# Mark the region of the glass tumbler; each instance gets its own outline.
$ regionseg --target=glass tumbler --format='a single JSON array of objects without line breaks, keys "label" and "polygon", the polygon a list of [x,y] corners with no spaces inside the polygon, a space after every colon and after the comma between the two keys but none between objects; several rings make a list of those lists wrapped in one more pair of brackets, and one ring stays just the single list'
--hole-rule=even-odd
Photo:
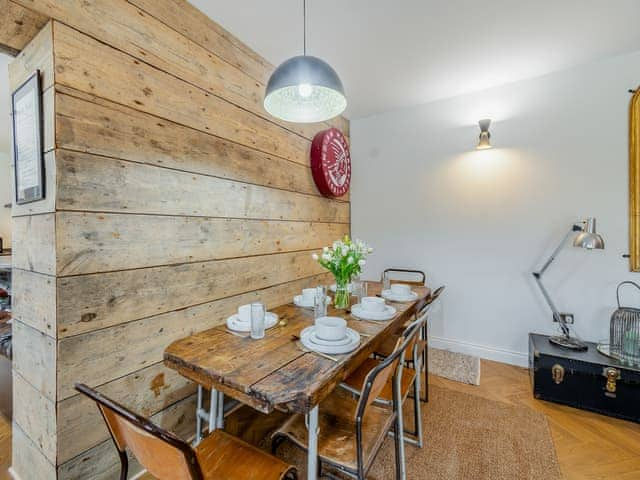
[{"label": "glass tumbler", "polygon": [[362,298],[367,297],[368,295],[368,283],[364,281],[362,281],[360,285],[358,303],[361,303]]},{"label": "glass tumbler", "polygon": [[390,279],[387,273],[383,273],[383,291],[385,290],[389,290],[390,288]]},{"label": "glass tumbler", "polygon": [[260,339],[264,338],[265,334],[265,317],[266,313],[264,303],[256,302],[251,304],[251,335],[250,335],[252,339]]},{"label": "glass tumbler", "polygon": [[314,318],[322,317],[327,315],[327,287],[323,286],[316,287],[316,291],[314,303]]}]

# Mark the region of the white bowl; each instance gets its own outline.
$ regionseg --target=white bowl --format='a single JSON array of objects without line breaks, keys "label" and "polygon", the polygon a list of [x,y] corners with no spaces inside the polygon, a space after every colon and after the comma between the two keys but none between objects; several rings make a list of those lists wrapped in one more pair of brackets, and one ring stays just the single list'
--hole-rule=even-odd
[{"label": "white bowl", "polygon": [[316,293],[316,289],[314,288],[306,288],[302,290],[302,296],[305,302],[305,303],[314,302]]},{"label": "white bowl", "polygon": [[407,296],[411,295],[411,286],[406,284],[392,284],[390,287],[391,292],[395,295],[403,297],[407,297]]},{"label": "white bowl", "polygon": [[360,302],[364,310],[374,312],[384,312],[386,306],[384,298],[374,297],[363,297]]},{"label": "white bowl", "polygon": [[238,317],[241,322],[247,322],[247,323],[251,322],[251,304],[246,304],[239,307],[238,308]]},{"label": "white bowl", "polygon": [[322,340],[334,341],[341,340],[346,336],[347,322],[343,319],[339,317],[332,317],[326,316],[324,317],[320,317],[315,320],[315,331],[318,338]]}]

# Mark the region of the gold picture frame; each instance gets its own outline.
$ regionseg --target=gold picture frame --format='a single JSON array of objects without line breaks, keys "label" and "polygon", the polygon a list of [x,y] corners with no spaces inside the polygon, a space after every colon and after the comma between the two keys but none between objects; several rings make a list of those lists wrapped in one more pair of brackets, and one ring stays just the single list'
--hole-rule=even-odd
[{"label": "gold picture frame", "polygon": [[629,161],[629,224],[630,246],[630,270],[636,272],[640,272],[640,86],[634,93],[630,103],[629,126],[629,150],[630,154]]}]

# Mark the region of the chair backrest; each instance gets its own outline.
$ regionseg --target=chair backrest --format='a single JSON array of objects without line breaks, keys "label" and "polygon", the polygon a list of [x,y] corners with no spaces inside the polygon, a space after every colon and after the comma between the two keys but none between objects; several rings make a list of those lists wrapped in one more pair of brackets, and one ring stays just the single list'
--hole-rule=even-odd
[{"label": "chair backrest", "polygon": [[420,318],[426,315],[428,311],[431,307],[433,303],[437,300],[444,290],[446,286],[441,286],[432,292],[430,296],[425,299],[418,307],[418,311],[415,317]]},{"label": "chair backrest", "polygon": [[356,411],[356,418],[363,418],[366,413],[366,409],[378,396],[390,378],[397,374],[397,370],[404,358],[405,353],[414,347],[417,341],[420,327],[420,321],[414,321],[409,325],[398,339],[393,352],[385,359],[368,373],[363,384],[362,391]]},{"label": "chair backrest", "polygon": [[[408,269],[400,268],[386,268],[383,273],[383,279],[386,275],[390,279],[391,283],[402,283],[419,286],[424,286],[426,282],[426,276],[424,272],[419,270]],[[406,277],[413,277],[417,280],[406,280]],[[396,279],[392,278],[395,274],[399,274]]]},{"label": "chair backrest", "polygon": [[195,454],[190,445],[173,434],[155,425],[145,418],[140,416],[83,384],[78,384],[75,389],[86,395],[96,402],[102,414],[123,462],[123,471],[126,471],[126,450],[129,449],[144,468],[155,477],[160,480],[203,480],[203,475]]}]

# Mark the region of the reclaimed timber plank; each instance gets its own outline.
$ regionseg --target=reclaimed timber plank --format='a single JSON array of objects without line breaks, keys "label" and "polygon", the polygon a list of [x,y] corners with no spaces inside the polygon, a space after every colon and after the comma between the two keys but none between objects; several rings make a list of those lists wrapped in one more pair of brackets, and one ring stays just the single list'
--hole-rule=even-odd
[{"label": "reclaimed timber plank", "polygon": [[349,228],[347,224],[229,219],[221,218],[135,215],[73,212],[60,212],[56,215],[57,273],[61,276],[73,275],[222,259],[316,249],[321,248],[348,233]]},{"label": "reclaimed timber plank", "polygon": [[24,270],[14,268],[12,272],[12,298],[13,318],[55,339],[56,333],[56,281],[54,277]]},{"label": "reclaimed timber plank", "polygon": [[[162,361],[164,348],[174,341],[224,323],[227,317],[237,311],[237,306],[255,301],[261,301],[271,308],[289,301],[304,288],[331,281],[326,274],[322,274],[269,287],[162,314],[136,321],[132,321],[112,327],[95,330],[96,326],[90,321],[68,326],[75,336],[60,339],[57,372],[58,399],[60,401],[75,394],[73,387],[76,382],[84,382],[93,387],[134,372],[149,365]],[[111,316],[105,316],[99,325],[103,327],[118,321]],[[254,288],[250,279],[245,288]],[[64,315],[58,314],[58,321],[63,322]]]},{"label": "reclaimed timber plank", "polygon": [[13,241],[18,247],[12,250],[12,261],[14,268],[50,275],[56,275],[55,228],[55,214],[51,213],[46,214],[17,217],[13,218],[13,227],[12,231]]},{"label": "reclaimed timber plank", "polygon": [[62,337],[107,327],[228,297],[283,284],[322,273],[322,268],[311,258],[310,251],[289,253],[186,264],[58,278],[58,336]]},{"label": "reclaimed timber plank", "polygon": [[56,431],[56,414],[55,402],[45,397],[19,374],[14,371],[13,378],[13,421],[17,423],[25,434],[31,439],[50,462],[56,463],[56,446],[57,442]]},{"label": "reclaimed timber plank", "polygon": [[196,173],[315,195],[320,195],[315,185],[309,166],[293,162],[190,128],[93,96],[90,100],[76,97],[83,94],[63,87],[56,87],[69,93],[56,95],[56,119],[57,143],[60,148],[90,153]]},{"label": "reclaimed timber plank", "polygon": [[22,430],[19,425],[14,422],[12,426],[12,456],[11,473],[15,474],[15,480],[25,480],[29,479],[48,480],[58,480],[56,474],[56,467],[45,456],[38,447]]},{"label": "reclaimed timber plank", "polygon": [[349,204],[320,197],[185,172],[65,150],[56,150],[56,156],[58,189],[56,203],[58,210],[72,210],[121,213],[242,218],[349,223]]},{"label": "reclaimed timber plank", "polygon": [[261,151],[303,164],[307,163],[311,141],[212,94],[194,87],[181,79],[157,69],[121,51],[99,42],[60,23],[54,22],[56,82],[171,121],[225,138]]},{"label": "reclaimed timber plank", "polygon": [[0,12],[2,12],[2,16],[0,20],[0,52],[15,56],[27,46],[49,20],[47,16],[35,12],[8,0],[0,0]]},{"label": "reclaimed timber plank", "polygon": [[[46,90],[54,84],[53,50],[52,22],[46,22],[30,43],[26,44],[21,51],[10,63],[8,69],[10,90],[14,90],[27,80],[38,69],[41,73],[41,89]],[[12,1],[7,3],[14,5]],[[6,4],[6,0],[2,0]]]},{"label": "reclaimed timber plank", "polygon": [[56,401],[56,344],[55,340],[43,333],[28,326],[15,319],[12,324],[13,346],[13,371],[18,373],[35,388],[51,401]]}]

